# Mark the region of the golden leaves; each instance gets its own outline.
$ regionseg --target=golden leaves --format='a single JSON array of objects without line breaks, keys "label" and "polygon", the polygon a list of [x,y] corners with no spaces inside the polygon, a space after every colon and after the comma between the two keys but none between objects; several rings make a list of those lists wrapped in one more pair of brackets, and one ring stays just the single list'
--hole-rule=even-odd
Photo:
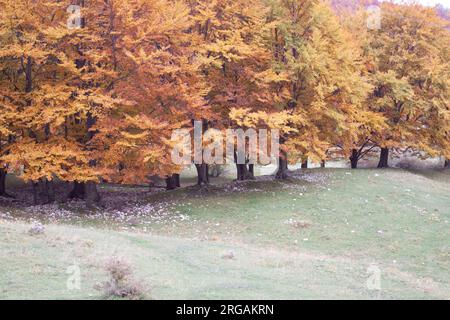
[{"label": "golden leaves", "polygon": [[101,174],[110,180],[143,182],[149,174],[169,175],[180,170],[170,160],[171,132],[179,128],[192,128],[192,120],[205,120],[212,127],[222,130],[229,126],[281,130],[284,150],[318,159],[333,145],[341,145],[347,150],[370,138],[386,145],[407,144],[419,147],[431,154],[448,154],[450,107],[449,34],[432,10],[417,7],[382,3],[387,13],[383,18],[383,30],[369,32],[357,24],[365,21],[361,12],[350,18],[338,20],[325,3],[309,0],[291,1],[233,0],[177,0],[89,1],[81,13],[87,18],[85,27],[75,31],[66,29],[65,2],[45,1],[0,1],[0,80],[0,143],[4,160],[16,168],[25,166],[24,178],[29,179],[54,178],[84,181],[94,179]]}]

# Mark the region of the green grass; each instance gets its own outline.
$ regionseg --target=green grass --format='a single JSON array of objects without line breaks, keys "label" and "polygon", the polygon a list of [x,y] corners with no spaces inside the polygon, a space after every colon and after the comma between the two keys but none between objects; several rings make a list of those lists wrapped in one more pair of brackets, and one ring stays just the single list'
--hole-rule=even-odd
[{"label": "green grass", "polygon": [[[253,181],[243,184],[222,185],[205,191],[191,188],[148,195],[141,203],[166,204],[166,214],[156,220],[152,214],[140,214],[132,226],[108,217],[86,217],[85,212],[75,217],[50,221],[43,215],[33,215],[32,219],[41,219],[47,223],[45,235],[31,236],[27,234],[29,213],[8,209],[18,221],[0,221],[0,298],[95,298],[101,298],[101,294],[92,288],[96,282],[105,280],[104,263],[112,255],[124,256],[130,261],[138,278],[143,280],[151,290],[151,297],[158,299],[216,299],[245,299],[376,298],[437,298],[450,299],[450,175],[448,171],[411,172],[391,169],[383,170],[309,169],[298,178],[283,182],[271,181]],[[75,262],[80,265],[82,276],[82,291],[66,290],[67,267]],[[381,272],[381,292],[367,290],[367,267],[377,265]],[[221,259],[222,254],[233,250],[236,259]]]}]

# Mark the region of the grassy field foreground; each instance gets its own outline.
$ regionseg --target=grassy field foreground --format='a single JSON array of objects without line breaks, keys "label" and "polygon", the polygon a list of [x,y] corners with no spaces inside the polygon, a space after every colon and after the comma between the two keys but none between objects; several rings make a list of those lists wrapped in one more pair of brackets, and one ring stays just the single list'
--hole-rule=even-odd
[{"label": "grassy field foreground", "polygon": [[[116,208],[112,205],[89,213],[77,203],[49,206],[25,207],[5,203],[0,209],[0,298],[55,299],[85,298],[90,299],[102,298],[102,293],[94,289],[95,284],[106,280],[105,264],[113,257],[128,259],[135,276],[148,291],[148,297],[158,299],[280,299],[341,298],[356,299],[429,298],[450,299],[450,175],[448,171],[411,172],[400,170],[313,169],[300,171],[289,181],[273,181],[266,177],[246,183],[227,183],[205,190],[190,188],[168,192],[149,193],[132,190],[132,200],[124,207]],[[67,285],[71,266],[79,266],[81,290],[68,290]],[[38,235],[29,235],[30,223],[37,220],[45,225],[45,233]],[[373,274],[376,269],[380,280],[380,290],[370,290],[367,284]],[[111,198],[117,198],[125,192],[120,188],[104,187]]]}]

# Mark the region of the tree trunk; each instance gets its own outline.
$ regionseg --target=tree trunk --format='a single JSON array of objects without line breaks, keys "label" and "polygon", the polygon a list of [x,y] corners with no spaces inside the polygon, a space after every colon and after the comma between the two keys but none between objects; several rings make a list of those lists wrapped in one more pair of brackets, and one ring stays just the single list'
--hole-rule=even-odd
[{"label": "tree trunk", "polygon": [[74,184],[72,191],[69,194],[68,198],[71,199],[77,199],[84,200],[86,201],[86,205],[89,207],[93,206],[93,204],[100,202],[101,198],[98,192],[97,188],[97,184],[94,182],[79,182],[75,181]]},{"label": "tree trunk", "polygon": [[254,179],[254,165],[249,163],[248,168],[246,164],[236,164],[237,172],[237,179],[238,181],[242,181]]},{"label": "tree trunk", "polygon": [[240,164],[236,164],[237,176],[237,181],[243,181],[245,179],[245,175],[244,170],[245,170],[244,166],[246,165]]},{"label": "tree trunk", "polygon": [[287,155],[286,151],[282,150],[280,155],[279,158],[278,170],[276,174],[276,179],[287,179],[288,177],[288,162]]},{"label": "tree trunk", "polygon": [[174,181],[173,176],[169,176],[165,178],[166,186],[166,190],[171,190],[176,189],[176,187]]},{"label": "tree trunk", "polygon": [[52,203],[55,201],[54,183],[53,182],[46,179],[40,179],[39,181],[35,182],[32,183],[33,187],[33,199],[34,205],[40,205]]},{"label": "tree trunk", "polygon": [[198,180],[197,185],[202,186],[200,185],[205,185],[209,184],[209,182],[208,165],[205,163],[201,164],[197,164],[195,165],[197,170],[198,178]]},{"label": "tree trunk", "polygon": [[71,182],[65,181],[63,183],[63,189],[60,200],[63,204],[64,203],[68,202],[70,193],[71,193],[73,188]]},{"label": "tree trunk", "polygon": [[0,169],[0,196],[6,197],[10,197],[6,192],[6,181],[7,171],[4,169]]},{"label": "tree trunk", "polygon": [[[201,186],[210,184],[209,183],[209,166],[208,164],[204,162],[203,157],[202,159],[202,163],[200,164],[195,164],[197,171],[197,179],[198,177],[197,185]],[[209,127],[209,123],[207,119],[202,119],[202,134],[203,134],[207,131]],[[194,124],[194,119],[193,122]]]},{"label": "tree trunk", "polygon": [[247,165],[246,163],[242,164],[243,163],[238,163],[238,155],[236,151],[234,153],[234,158],[236,166],[237,174],[237,181],[244,181],[248,179],[249,178],[249,174],[248,170]]},{"label": "tree trunk", "polygon": [[248,169],[248,173],[249,179],[253,179],[255,178],[254,173],[254,164],[249,164]]},{"label": "tree trunk", "polygon": [[85,185],[83,182],[79,182],[75,181],[74,184],[72,191],[69,194],[68,198],[71,199],[85,199]]},{"label": "tree trunk", "polygon": [[170,176],[169,176],[165,179],[166,183],[166,189],[168,190],[172,190],[178,188],[176,187],[180,187],[180,183],[179,174],[174,174]]},{"label": "tree trunk", "polygon": [[303,160],[301,164],[301,168],[304,169],[308,168],[308,160],[307,158]]},{"label": "tree trunk", "polygon": [[32,183],[33,195],[33,203],[34,205],[38,205],[39,203],[39,185],[38,183],[33,181]]},{"label": "tree trunk", "polygon": [[327,161],[323,160],[321,162],[321,166],[320,164],[321,168],[325,168],[326,166],[326,162]]},{"label": "tree trunk", "polygon": [[176,187],[179,187],[177,188],[181,187],[180,178],[180,174],[174,174],[173,176],[174,178]]},{"label": "tree trunk", "polygon": [[47,195],[48,203],[52,203],[55,202],[55,197],[54,182],[52,181],[47,181],[46,179],[45,183],[46,191]]},{"label": "tree trunk", "polygon": [[[95,203],[99,203],[101,199],[97,189],[97,183],[91,182],[79,183],[75,182],[74,190],[72,198],[84,199],[87,207],[92,207]],[[86,127],[85,140],[90,141],[99,130],[91,130],[96,123],[98,119],[93,115],[91,111],[88,111],[86,116]],[[82,50],[77,45],[77,50],[80,54],[81,58],[75,61],[77,69],[79,69],[86,65],[86,60],[83,56]],[[85,0],[77,0],[76,2],[80,7],[85,8]],[[86,20],[83,16],[81,19],[81,28],[85,29],[86,25]],[[95,160],[89,160],[89,167],[95,167],[97,164]]]},{"label": "tree trunk", "polygon": [[378,163],[378,168],[387,168],[388,166],[389,153],[389,149],[387,148],[381,148],[379,164]]},{"label": "tree trunk", "polygon": [[450,160],[448,159],[446,159],[444,164],[444,168],[450,169]]},{"label": "tree trunk", "polygon": [[101,199],[97,189],[97,184],[94,182],[90,181],[85,183],[85,188],[84,186],[85,192],[85,199],[87,207],[91,207],[95,204],[99,203]]},{"label": "tree trunk", "polygon": [[356,149],[352,149],[352,154],[350,158],[349,158],[351,163],[351,167],[352,169],[356,169],[357,167],[358,162],[359,158],[358,155],[358,151]]}]

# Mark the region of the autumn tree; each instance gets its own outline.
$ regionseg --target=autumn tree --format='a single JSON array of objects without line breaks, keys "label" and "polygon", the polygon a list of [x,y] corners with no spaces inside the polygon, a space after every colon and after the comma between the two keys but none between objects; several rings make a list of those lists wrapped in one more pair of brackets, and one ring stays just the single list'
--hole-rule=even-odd
[{"label": "autumn tree", "polygon": [[77,126],[85,118],[91,103],[90,98],[85,89],[79,86],[79,80],[82,75],[75,63],[77,56],[72,43],[72,31],[67,26],[67,2],[41,1],[1,1],[2,15],[0,25],[2,46],[0,55],[2,60],[2,76],[8,79],[2,82],[1,101],[9,106],[13,115],[8,122],[7,130],[14,133],[3,160],[24,179],[33,182],[35,203],[45,203],[54,201],[53,180],[57,178],[66,181],[79,181],[97,180],[96,174],[88,167],[89,156],[77,140],[78,131]]},{"label": "autumn tree", "polygon": [[352,52],[356,58],[355,64],[360,75],[360,79],[364,81],[367,90],[358,108],[354,109],[346,118],[347,124],[353,128],[350,130],[346,130],[346,134],[341,137],[335,135],[338,139],[334,141],[334,145],[338,148],[340,154],[349,157],[351,168],[357,168],[359,160],[365,157],[374,155],[378,148],[377,142],[372,139],[373,135],[387,128],[386,120],[383,114],[381,114],[371,109],[372,101],[369,95],[374,89],[371,79],[371,73],[373,66],[373,61],[372,57],[368,55],[367,47],[370,40],[369,32],[372,27],[376,28],[377,25],[371,26],[368,22],[376,24],[377,21],[368,21],[368,9],[367,5],[372,5],[378,1],[366,0],[355,1],[350,4],[346,1],[338,1],[333,1],[333,6],[338,15],[339,21],[347,36],[347,46]]},{"label": "autumn tree", "polygon": [[[271,72],[271,52],[269,44],[271,27],[267,20],[269,8],[262,0],[237,0],[213,1],[195,0],[190,2],[191,10],[195,24],[193,31],[197,36],[197,59],[201,63],[200,72],[209,86],[209,90],[205,98],[212,111],[211,117],[202,117],[204,130],[211,128],[222,130],[237,125],[230,116],[230,111],[235,108],[243,108],[254,111],[266,111],[273,108],[275,95],[269,89],[270,81],[266,75]],[[252,163],[236,163],[239,181],[252,177]],[[199,174],[199,184],[207,183],[207,164],[196,164]]]},{"label": "autumn tree", "polygon": [[[0,94],[3,98],[0,104],[0,159],[3,156],[8,154],[9,147],[13,141],[14,137],[14,128],[13,124],[15,119],[15,106],[12,104],[13,100],[8,99],[4,94],[7,92]],[[6,191],[6,181],[8,166],[8,164],[1,160],[0,161],[0,196],[5,197],[12,197]],[[5,69],[1,70],[5,73],[6,71]],[[3,87],[0,83],[0,88],[4,88]],[[8,73],[6,73],[6,78],[8,77]]]},{"label": "autumn tree", "polygon": [[449,96],[448,82],[450,69],[448,56],[449,32],[445,28],[446,23],[438,17],[435,10],[415,4],[405,5],[399,5],[391,3],[382,3],[381,7],[382,17],[380,29],[368,31],[369,42],[366,49],[372,61],[372,65],[370,69],[371,81],[375,88],[369,99],[372,110],[384,116],[388,123],[388,127],[378,132],[370,138],[382,148],[378,167],[388,167],[389,148],[409,147],[420,150],[431,156],[441,155],[448,156],[449,124],[448,118]]},{"label": "autumn tree", "polygon": [[361,72],[361,62],[357,53],[353,52],[348,43],[351,39],[342,29],[336,17],[327,4],[318,1],[302,0],[281,0],[272,2],[272,18],[276,25],[272,34],[272,43],[275,73],[284,79],[273,88],[283,100],[278,106],[281,110],[287,110],[290,114],[295,115],[296,123],[291,125],[297,130],[280,137],[283,153],[277,177],[285,179],[287,167],[287,154],[297,154],[303,161],[309,158],[320,161],[326,158],[326,150],[339,142],[347,152],[356,137],[364,115],[363,103],[369,88]]},{"label": "autumn tree", "polygon": [[183,1],[154,0],[150,1],[109,1],[99,2],[96,12],[96,20],[86,26],[97,38],[97,50],[89,49],[90,55],[94,51],[98,57],[107,57],[105,63],[110,65],[113,78],[106,87],[114,98],[122,102],[113,107],[104,104],[95,128],[98,132],[94,138],[105,180],[121,183],[148,183],[151,176],[159,176],[166,179],[168,190],[179,186],[178,175],[182,168],[172,163],[171,150],[173,146],[171,135],[174,130],[182,128],[191,128],[191,119],[209,115],[203,97],[206,93],[205,84],[199,75],[198,66],[194,52],[192,34],[188,32],[194,23],[189,14],[189,9]]}]

